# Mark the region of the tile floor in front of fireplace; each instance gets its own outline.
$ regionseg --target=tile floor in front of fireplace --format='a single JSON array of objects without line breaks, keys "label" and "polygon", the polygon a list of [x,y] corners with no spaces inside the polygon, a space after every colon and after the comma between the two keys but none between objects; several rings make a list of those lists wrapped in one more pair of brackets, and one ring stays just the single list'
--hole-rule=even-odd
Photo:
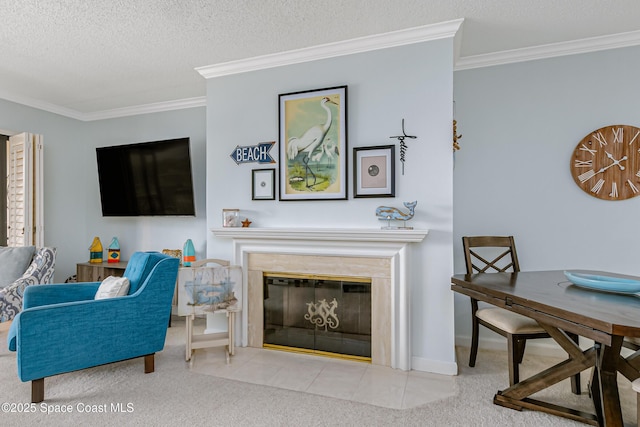
[{"label": "tile floor in front of fireplace", "polygon": [[195,350],[190,363],[190,369],[194,372],[240,381],[298,391],[395,409],[404,409],[418,406],[455,395],[456,389],[454,377],[417,371],[405,371],[354,361],[265,349],[246,347],[236,347],[236,353],[226,363],[226,351],[221,347]]}]

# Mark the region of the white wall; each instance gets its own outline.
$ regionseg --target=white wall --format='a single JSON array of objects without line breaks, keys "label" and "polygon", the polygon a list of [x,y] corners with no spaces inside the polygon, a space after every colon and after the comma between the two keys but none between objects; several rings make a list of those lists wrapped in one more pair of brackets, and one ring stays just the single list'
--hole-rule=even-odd
[{"label": "white wall", "polygon": [[[573,150],[581,139],[592,131],[606,125],[627,124],[640,127],[638,100],[640,88],[637,72],[640,67],[640,47],[627,48],[456,72],[454,98],[462,149],[456,154],[454,176],[454,255],[456,272],[465,272],[460,236],[487,234],[514,235],[522,270],[565,269],[594,269],[640,275],[640,265],[637,261],[640,197],[622,201],[603,201],[587,195],[574,183],[569,167]],[[457,341],[463,345],[469,342],[471,320],[469,298],[456,295],[455,302]],[[487,332],[484,337],[498,340],[502,349],[505,344],[501,337]]]},{"label": "white wall", "polygon": [[[18,132],[25,131],[44,135],[44,188],[45,244],[57,248],[55,281],[60,282],[75,273],[76,263],[89,261],[89,248],[94,236],[99,236],[106,250],[113,236],[118,236],[122,251],[121,256],[126,261],[133,251],[144,250],[181,249],[186,239],[192,238],[199,256],[204,256],[206,240],[205,171],[205,108],[196,108],[92,122],[83,122],[10,102],[0,99],[0,129]],[[101,214],[95,147],[171,138],[190,136],[196,201],[196,217],[171,218],[165,217],[103,218]]]},{"label": "white wall", "polygon": [[[449,289],[449,279],[452,272],[452,82],[453,40],[447,39],[211,79],[207,82],[207,208],[209,229],[221,226],[222,208],[240,208],[242,216],[250,218],[253,227],[378,227],[382,225],[374,215],[378,205],[402,206],[402,202],[418,200],[416,213],[409,226],[431,230],[425,241],[415,247],[412,272],[413,368],[441,372],[456,370],[453,343],[453,297]],[[348,109],[349,201],[251,201],[251,169],[262,167],[254,163],[236,165],[230,156],[234,147],[278,140],[278,94],[342,85],[348,85]],[[400,132],[403,117],[407,133],[418,136],[417,140],[409,140],[405,173],[401,174],[399,160],[397,166],[395,199],[352,199],[351,148],[359,146],[387,145],[396,142],[388,138]],[[231,258],[231,242],[209,233],[207,249],[210,257]],[[271,151],[277,159],[278,143]]]}]

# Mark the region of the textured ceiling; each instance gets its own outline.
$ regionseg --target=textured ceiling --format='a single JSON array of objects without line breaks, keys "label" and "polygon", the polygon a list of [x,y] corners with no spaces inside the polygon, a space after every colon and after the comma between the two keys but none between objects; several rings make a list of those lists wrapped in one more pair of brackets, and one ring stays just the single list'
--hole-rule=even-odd
[{"label": "textured ceiling", "polygon": [[463,18],[460,58],[476,55],[640,30],[640,2],[635,0],[278,0],[104,0],[97,2],[82,0],[0,0],[2,23],[0,27],[0,97],[33,105],[39,103],[85,114],[147,104],[205,96],[205,80],[194,68]]}]

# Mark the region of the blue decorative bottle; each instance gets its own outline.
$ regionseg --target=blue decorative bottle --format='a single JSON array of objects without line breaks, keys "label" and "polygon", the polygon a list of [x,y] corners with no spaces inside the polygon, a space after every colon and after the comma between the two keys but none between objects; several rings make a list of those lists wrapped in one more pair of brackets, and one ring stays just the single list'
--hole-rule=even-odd
[{"label": "blue decorative bottle", "polygon": [[195,253],[195,249],[193,243],[191,239],[187,239],[187,240],[184,245],[183,250],[183,266],[188,267],[190,267],[192,262],[196,261]]}]

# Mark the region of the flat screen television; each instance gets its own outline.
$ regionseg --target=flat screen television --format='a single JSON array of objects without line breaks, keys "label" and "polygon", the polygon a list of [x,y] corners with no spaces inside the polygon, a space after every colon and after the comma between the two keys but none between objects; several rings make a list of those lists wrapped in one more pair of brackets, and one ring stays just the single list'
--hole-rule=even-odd
[{"label": "flat screen television", "polygon": [[194,216],[195,212],[189,138],[175,139],[96,148],[100,195],[103,216]]}]

